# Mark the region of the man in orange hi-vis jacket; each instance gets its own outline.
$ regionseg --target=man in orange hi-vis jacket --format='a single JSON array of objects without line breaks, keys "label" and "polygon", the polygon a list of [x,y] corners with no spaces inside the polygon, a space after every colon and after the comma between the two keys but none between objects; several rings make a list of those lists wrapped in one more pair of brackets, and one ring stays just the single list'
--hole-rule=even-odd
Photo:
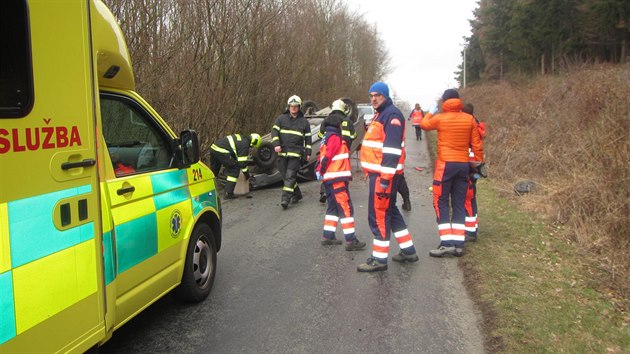
[{"label": "man in orange hi-vis jacket", "polygon": [[368,223],[374,236],[372,257],[368,258],[367,262],[358,266],[356,270],[363,272],[386,271],[389,251],[390,235],[393,232],[400,249],[400,253],[393,256],[391,260],[402,263],[419,261],[409,232],[402,215],[396,205],[396,196],[404,169],[405,153],[404,144],[405,120],[401,112],[393,103],[389,95],[389,88],[384,82],[375,82],[368,91],[372,106],[377,112],[365,134],[360,153],[360,159],[362,168],[368,177],[369,184]]},{"label": "man in orange hi-vis jacket", "polygon": [[[475,119],[469,114],[462,112],[462,102],[457,91],[453,89],[447,89],[442,96],[442,105],[443,113],[434,115],[437,111],[437,106],[431,109],[421,122],[421,128],[425,130],[438,130],[438,154],[434,172],[433,189],[433,204],[436,212],[440,241],[439,248],[430,251],[430,257],[442,257],[446,255],[462,256],[464,251],[466,210],[465,204],[470,166],[479,164],[483,162],[483,149],[480,135]],[[469,147],[474,154],[475,158],[474,162],[469,162]],[[449,208],[452,207],[452,216]]]}]

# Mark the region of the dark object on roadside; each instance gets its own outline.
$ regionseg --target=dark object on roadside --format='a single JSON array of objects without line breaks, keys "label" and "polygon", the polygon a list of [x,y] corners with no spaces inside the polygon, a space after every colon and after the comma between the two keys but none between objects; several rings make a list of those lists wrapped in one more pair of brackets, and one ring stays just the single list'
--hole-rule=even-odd
[{"label": "dark object on roadside", "polygon": [[536,182],[529,180],[523,180],[515,184],[514,188],[515,192],[519,195],[535,192],[537,186]]}]

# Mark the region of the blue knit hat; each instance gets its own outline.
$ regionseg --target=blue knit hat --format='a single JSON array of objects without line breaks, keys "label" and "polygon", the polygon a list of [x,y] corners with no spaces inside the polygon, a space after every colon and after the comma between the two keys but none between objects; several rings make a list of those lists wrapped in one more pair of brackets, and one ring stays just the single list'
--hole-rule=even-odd
[{"label": "blue knit hat", "polygon": [[448,89],[446,90],[445,90],[442,96],[442,101],[444,102],[449,99],[456,98],[460,98],[460,97],[458,93],[455,89]]},{"label": "blue knit hat", "polygon": [[387,85],[383,82],[375,82],[369,89],[368,94],[374,92],[381,94],[386,97],[389,98],[389,89]]}]

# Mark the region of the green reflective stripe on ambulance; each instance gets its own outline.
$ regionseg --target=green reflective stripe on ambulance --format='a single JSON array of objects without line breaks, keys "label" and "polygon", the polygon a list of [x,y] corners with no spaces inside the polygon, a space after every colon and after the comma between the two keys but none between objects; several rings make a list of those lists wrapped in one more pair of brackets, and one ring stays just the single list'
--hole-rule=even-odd
[{"label": "green reflective stripe on ambulance", "polygon": [[94,237],[94,226],[92,222],[62,231],[58,230],[53,223],[51,216],[58,201],[62,199],[90,193],[93,188],[89,185],[73,188],[14,201],[8,203],[8,214],[12,267],[15,268],[64,249],[71,247]]},{"label": "green reflective stripe on ambulance", "polygon": [[[197,196],[193,196],[192,200],[193,212],[193,217],[196,218],[198,214],[206,208],[218,209],[217,206],[217,201],[215,192],[210,188],[205,192]],[[195,186],[191,186],[191,192],[194,187]]]},{"label": "green reflective stripe on ambulance", "polygon": [[114,271],[114,265],[113,250],[111,232],[108,231],[103,234],[103,259],[105,275],[105,284],[107,285],[111,283],[115,278]]},{"label": "green reflective stripe on ambulance", "polygon": [[13,294],[12,272],[9,271],[4,273],[0,274],[0,344],[4,343],[12,338],[16,336],[15,316]]},{"label": "green reflective stripe on ambulance", "polygon": [[118,273],[121,273],[130,268],[149,258],[157,253],[157,218],[155,213],[151,213],[117,226],[115,228],[118,262]]},{"label": "green reflective stripe on ambulance", "polygon": [[154,194],[153,200],[154,200],[156,210],[162,209],[174,204],[190,199],[190,194],[188,190],[188,179],[186,170],[181,170],[177,171],[159,174],[151,175],[151,181]]}]

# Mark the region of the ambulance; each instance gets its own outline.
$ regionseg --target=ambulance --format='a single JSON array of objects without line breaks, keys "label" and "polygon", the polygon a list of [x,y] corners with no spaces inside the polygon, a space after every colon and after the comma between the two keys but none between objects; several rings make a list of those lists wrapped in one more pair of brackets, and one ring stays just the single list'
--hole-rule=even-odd
[{"label": "ambulance", "polygon": [[0,353],[25,352],[83,352],[104,343],[119,328],[169,291],[184,301],[199,302],[208,296],[215,278],[218,251],[221,247],[221,209],[211,170],[199,160],[199,146],[196,133],[187,129],[177,136],[152,107],[136,92],[130,57],[122,32],[109,9],[99,0],[2,0],[0,22]]}]

